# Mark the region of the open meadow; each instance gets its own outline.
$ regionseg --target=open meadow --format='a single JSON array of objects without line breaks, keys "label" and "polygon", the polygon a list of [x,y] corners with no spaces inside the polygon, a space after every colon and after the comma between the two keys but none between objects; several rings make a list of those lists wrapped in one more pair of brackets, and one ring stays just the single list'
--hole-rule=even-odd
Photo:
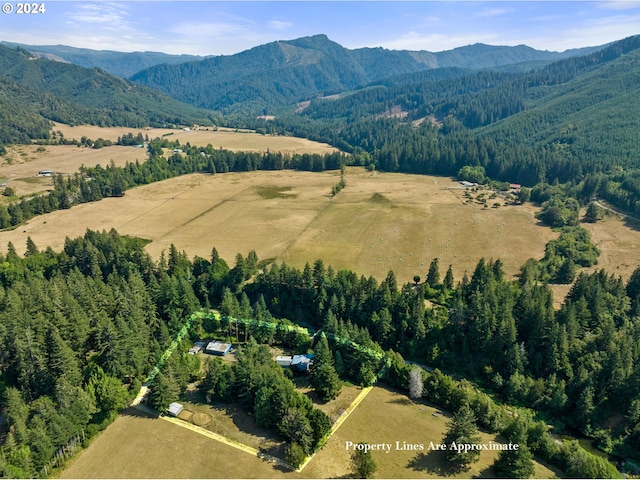
[{"label": "open meadow", "polygon": [[173,243],[191,257],[198,255],[208,259],[213,246],[232,265],[236,254],[255,250],[260,259],[276,259],[298,267],[321,258],[336,269],[349,269],[366,276],[373,276],[381,280],[393,269],[400,282],[411,281],[414,275],[425,276],[432,258],[439,257],[442,276],[451,263],[456,280],[460,280],[464,272],[472,273],[479,258],[501,258],[509,275],[514,275],[529,257],[542,258],[546,242],[557,235],[550,229],[539,225],[533,216],[536,210],[531,204],[484,209],[477,203],[465,204],[458,184],[449,178],[417,175],[373,173],[355,167],[347,169],[347,185],[334,199],[329,196],[332,187],[339,181],[339,172],[268,171],[220,174],[193,174],[129,190],[124,197],[107,199],[36,217],[13,231],[0,232],[0,244],[4,249],[10,240],[21,252],[29,235],[39,247],[62,248],[65,238],[83,235],[87,228],[97,230],[114,228],[122,234],[139,236],[153,241],[145,248],[156,258]]},{"label": "open meadow", "polygon": [[299,475],[208,437],[161,419],[147,415],[134,408],[130,408],[123,413],[82,452],[73,461],[61,474],[61,478],[297,478]]},{"label": "open meadow", "polygon": [[[404,395],[384,387],[374,387],[369,394],[335,433],[326,445],[300,473],[292,472],[181,426],[144,414],[133,408],[127,410],[80,454],[62,474],[60,478],[345,478],[351,474],[350,453],[346,448],[346,442],[390,443],[394,446],[389,453],[374,452],[373,457],[378,467],[376,478],[467,478],[479,476],[492,477],[489,467],[497,456],[497,451],[483,451],[479,460],[470,470],[454,476],[448,471],[440,453],[427,451],[429,442],[440,442],[446,430],[449,415],[423,403],[411,401]],[[556,472],[536,462],[536,478],[555,478]],[[424,444],[425,451],[396,450],[396,442]],[[481,434],[483,442],[501,442],[495,435]]]},{"label": "open meadow", "polygon": [[[597,264],[591,267],[579,270],[588,274],[604,269],[609,275],[619,276],[626,284],[635,269],[640,267],[640,223],[611,212],[596,223],[580,223],[582,227],[589,231],[592,241],[601,251]],[[570,290],[571,285],[551,285],[554,295],[554,304],[556,308],[560,307],[564,299]],[[584,216],[585,209],[581,209],[580,219]]]},{"label": "open meadow", "polygon": [[[301,473],[308,478],[346,478],[352,472],[349,463],[351,451],[345,450],[346,442],[387,443],[393,444],[390,452],[376,451],[371,453],[377,465],[376,478],[450,478],[495,477],[489,468],[498,455],[498,451],[482,451],[479,461],[468,471],[453,475],[446,467],[442,452],[428,451],[429,442],[439,443],[445,435],[450,415],[422,402],[414,402],[405,395],[383,386],[376,386],[335,433],[324,448],[318,453]],[[555,478],[557,473],[535,461],[536,478]],[[492,434],[481,433],[482,443],[494,442],[502,443],[501,439]],[[402,450],[404,443],[425,445],[423,451]]]},{"label": "open meadow", "polygon": [[27,195],[53,188],[53,179],[49,177],[37,177],[38,172],[42,170],[49,170],[56,174],[71,175],[77,172],[82,165],[92,167],[99,165],[106,167],[113,161],[116,165],[122,167],[128,162],[145,161],[148,156],[145,150],[137,147],[119,146],[114,146],[97,149],[67,145],[47,145],[43,146],[31,145],[16,145],[6,147],[7,153],[0,158],[0,180],[15,189],[17,195]]},{"label": "open meadow", "polygon": [[119,136],[129,133],[147,135],[151,139],[158,137],[164,137],[171,141],[177,140],[183,145],[188,142],[192,145],[203,146],[210,144],[215,148],[221,148],[233,151],[279,151],[293,154],[298,153],[317,153],[322,154],[337,151],[330,145],[296,137],[273,135],[264,135],[249,131],[219,128],[215,129],[206,129],[202,128],[190,130],[161,128],[153,128],[135,129],[124,127],[100,127],[88,125],[72,126],[61,124],[55,124],[53,130],[62,132],[65,138],[79,140],[84,136],[94,140],[101,138],[115,142]]}]

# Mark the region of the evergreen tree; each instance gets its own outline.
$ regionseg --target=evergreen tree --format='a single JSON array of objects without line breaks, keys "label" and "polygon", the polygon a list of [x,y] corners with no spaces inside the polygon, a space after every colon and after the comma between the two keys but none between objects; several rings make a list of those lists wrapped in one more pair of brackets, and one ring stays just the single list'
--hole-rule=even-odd
[{"label": "evergreen tree", "polygon": [[159,372],[150,384],[150,392],[148,395],[148,402],[150,406],[160,412],[165,412],[171,403],[177,400],[179,395],[179,388],[171,372],[165,375],[164,373]]},{"label": "evergreen tree", "polygon": [[372,454],[370,450],[362,450],[356,449],[351,455],[351,459],[352,471],[354,478],[372,478],[377,469],[377,465],[373,459]]},{"label": "evergreen tree", "polygon": [[517,450],[502,450],[493,465],[493,468],[498,478],[530,478],[534,473],[533,455],[525,443],[520,443]]},{"label": "evergreen tree", "polygon": [[452,419],[448,424],[448,429],[443,439],[442,443],[446,445],[447,449],[445,455],[447,461],[453,470],[457,472],[470,469],[470,464],[475,462],[479,459],[480,451],[476,450],[463,451],[459,452],[455,447],[459,445],[481,443],[481,439],[479,435],[475,417],[468,403],[463,403]]},{"label": "evergreen tree", "polygon": [[454,289],[454,278],[452,269],[452,265],[449,265],[449,267],[447,271],[443,282],[445,289],[450,290]]},{"label": "evergreen tree", "polygon": [[590,223],[594,223],[598,221],[601,217],[601,210],[595,202],[590,202],[583,218],[584,222]]},{"label": "evergreen tree", "polygon": [[428,272],[426,279],[427,284],[432,288],[436,288],[439,283],[440,283],[439,262],[438,258],[434,258],[431,263]]},{"label": "evergreen tree", "polygon": [[327,401],[337,397],[341,390],[342,385],[335,368],[332,354],[326,336],[322,333],[316,346],[311,373],[311,383],[315,390],[323,401]]}]

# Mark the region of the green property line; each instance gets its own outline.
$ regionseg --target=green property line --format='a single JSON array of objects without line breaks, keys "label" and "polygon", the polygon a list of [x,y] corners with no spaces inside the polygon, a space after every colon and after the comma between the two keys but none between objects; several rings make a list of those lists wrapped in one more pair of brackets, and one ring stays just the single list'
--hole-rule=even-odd
[{"label": "green property line", "polygon": [[[204,316],[204,312],[194,312],[187,320],[171,344],[163,354],[156,364],[151,370],[143,385],[148,386],[160,371],[166,361],[174,351],[182,339],[186,336],[193,321]],[[219,318],[219,314],[213,311],[213,315]]]},{"label": "green property line", "polygon": [[[311,338],[319,332],[312,329],[303,327],[296,325],[285,325],[280,323],[254,319],[241,318],[221,315],[219,311],[215,310],[208,311],[198,311],[189,316],[189,317],[170,345],[152,369],[149,374],[143,385],[148,386],[159,372],[180,342],[187,334],[194,320],[199,319],[212,317],[219,321],[224,319],[231,323],[236,323],[245,325],[271,328],[276,329],[280,328],[290,332],[294,332],[306,334]],[[341,336],[326,332],[325,335],[339,343],[348,345],[379,360],[386,357],[385,353],[363,346]]]},{"label": "green property line", "polygon": [[[258,326],[272,328],[283,328],[288,331],[293,331],[306,334],[311,338],[319,332],[295,325],[286,325],[254,319],[237,318],[229,316],[222,316],[217,310],[194,312],[187,320],[170,345],[153,368],[132,405],[151,413],[159,413],[140,403],[148,391],[148,385],[160,371],[165,362],[175,350],[179,343],[187,334],[194,320],[212,317],[219,321],[225,319],[230,322],[236,322],[245,325]],[[180,420],[162,416],[161,418],[215,439],[226,444],[289,468],[300,473],[315,456],[316,452],[307,458],[299,467],[295,468],[281,459],[263,453],[241,443]],[[372,387],[365,387],[343,414],[333,426],[325,441],[329,439],[362,401],[370,391]],[[332,333],[324,333],[329,337],[342,344],[347,344],[358,350],[371,355],[379,360],[386,357],[385,353],[374,350]],[[378,375],[387,367],[386,363]]]}]

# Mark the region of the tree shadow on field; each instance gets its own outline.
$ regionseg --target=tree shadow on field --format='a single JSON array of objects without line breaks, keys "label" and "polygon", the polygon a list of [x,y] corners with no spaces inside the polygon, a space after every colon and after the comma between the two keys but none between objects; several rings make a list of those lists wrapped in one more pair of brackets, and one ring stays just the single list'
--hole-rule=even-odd
[{"label": "tree shadow on field", "polygon": [[392,403],[402,405],[408,406],[411,405],[415,405],[415,402],[406,397],[404,398],[398,398],[391,400],[388,401],[388,403]]},{"label": "tree shadow on field", "polygon": [[432,450],[427,453],[420,452],[409,462],[407,466],[415,471],[423,472],[441,477],[446,477],[451,476],[457,473],[455,469],[450,466],[446,460],[444,451],[436,450]]},{"label": "tree shadow on field", "polygon": [[134,417],[155,419],[160,417],[159,413],[143,405],[138,406],[131,406],[124,409],[119,412],[120,415],[124,415]]},{"label": "tree shadow on field", "polygon": [[479,472],[478,475],[477,475],[472,478],[476,478],[487,479],[496,478],[496,477],[495,473],[490,465]]}]

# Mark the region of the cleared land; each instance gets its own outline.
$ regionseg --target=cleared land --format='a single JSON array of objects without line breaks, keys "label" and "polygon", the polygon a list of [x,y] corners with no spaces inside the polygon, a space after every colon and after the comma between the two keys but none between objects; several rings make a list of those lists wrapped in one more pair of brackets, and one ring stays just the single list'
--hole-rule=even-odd
[{"label": "cleared land", "polygon": [[238,252],[246,254],[253,248],[261,259],[278,259],[299,267],[320,257],[336,269],[348,268],[366,276],[372,275],[382,280],[392,268],[400,282],[410,281],[414,275],[426,275],[430,261],[439,256],[442,276],[451,263],[458,281],[466,270],[471,275],[479,258],[501,258],[509,275],[515,274],[527,258],[542,258],[546,242],[556,234],[548,228],[539,226],[534,218],[535,208],[530,205],[482,209],[477,203],[464,204],[461,191],[455,182],[443,177],[396,174],[372,174],[361,168],[348,168],[347,185],[335,198],[330,198],[331,187],[339,181],[338,171],[318,173],[287,171],[235,173],[217,175],[189,175],[130,190],[123,198],[112,198],[37,217],[14,231],[0,232],[0,245],[5,246],[10,240],[20,252],[29,235],[40,248],[50,246],[60,250],[66,237],[82,236],[87,228],[98,230],[115,228],[121,233],[152,239],[146,249],[156,258],[173,243],[191,256],[198,255],[208,259],[213,245],[230,264]]},{"label": "cleared land", "polygon": [[[352,472],[349,464],[350,452],[345,449],[345,441],[376,443],[392,443],[394,448],[390,453],[374,452],[374,459],[378,465],[377,478],[426,478],[451,477],[438,453],[395,450],[395,443],[423,443],[426,449],[430,441],[437,442],[441,440],[446,429],[447,417],[428,405],[412,402],[404,395],[382,387],[375,387],[366,398],[300,474],[282,469],[253,456],[181,427],[159,419],[146,416],[135,409],[130,409],[103,432],[63,473],[61,478],[325,478],[343,478]],[[480,475],[492,477],[489,468],[498,452],[483,451],[479,462],[469,471],[456,476],[464,478]],[[536,463],[536,478],[553,478],[557,473]],[[494,436],[482,434],[483,441],[501,441]]]},{"label": "cleared land", "polygon": [[128,133],[147,135],[151,139],[158,137],[164,137],[171,141],[178,140],[183,145],[188,142],[192,145],[203,146],[210,144],[215,148],[221,148],[236,151],[278,151],[292,153],[329,153],[337,150],[329,145],[295,137],[272,135],[263,135],[247,131],[218,128],[217,130],[209,129],[198,129],[187,131],[180,129],[166,129],[156,128],[134,129],[123,127],[115,127],[105,128],[88,125],[76,126],[72,127],[64,124],[55,124],[53,130],[62,132],[67,139],[75,139],[80,140],[83,135],[93,140],[101,137],[106,140],[116,141],[118,137]]},{"label": "cleared land", "polygon": [[[626,284],[635,269],[640,267],[640,226],[631,220],[625,219],[615,213],[611,213],[596,223],[581,223],[581,226],[590,232],[592,242],[598,246],[601,252],[597,265],[581,270],[588,274],[603,269],[610,275],[620,276]],[[570,289],[572,285],[551,285],[554,294],[555,306],[559,308]],[[580,217],[582,218],[585,212],[583,208]]]},{"label": "cleared land", "polygon": [[7,153],[0,158],[0,177],[3,182],[15,189],[17,195],[26,195],[46,190],[53,187],[52,177],[36,177],[39,171],[46,170],[65,175],[70,175],[77,172],[82,165],[93,167],[97,165],[108,166],[112,161],[118,166],[124,166],[127,162],[146,161],[148,156],[145,150],[137,147],[114,146],[96,149],[66,145],[48,145],[44,146],[30,145],[17,145],[7,147]]},{"label": "cleared land", "polygon": [[[471,470],[455,475],[446,469],[446,464],[441,453],[428,451],[429,442],[440,443],[447,428],[449,415],[426,404],[409,400],[407,396],[383,387],[374,387],[366,398],[303,471],[304,476],[314,478],[344,478],[351,473],[349,462],[351,452],[346,450],[346,442],[390,443],[394,446],[389,453],[381,452],[371,452],[378,468],[375,477],[380,478],[435,478],[439,477],[468,478],[482,476],[490,478],[495,476],[488,468],[497,457],[498,451],[482,451],[479,461],[472,465]],[[551,470],[536,462],[536,478],[553,478],[557,475]],[[411,444],[424,444],[425,451],[396,450],[396,442]],[[492,434],[481,434],[483,444],[491,441],[500,443],[501,439]]]},{"label": "cleared land", "polygon": [[117,418],[114,423],[98,436],[88,449],[82,452],[68,468],[62,473],[61,478],[294,478],[296,474],[274,466],[265,461],[187,429],[157,418],[149,417],[133,407]]}]

